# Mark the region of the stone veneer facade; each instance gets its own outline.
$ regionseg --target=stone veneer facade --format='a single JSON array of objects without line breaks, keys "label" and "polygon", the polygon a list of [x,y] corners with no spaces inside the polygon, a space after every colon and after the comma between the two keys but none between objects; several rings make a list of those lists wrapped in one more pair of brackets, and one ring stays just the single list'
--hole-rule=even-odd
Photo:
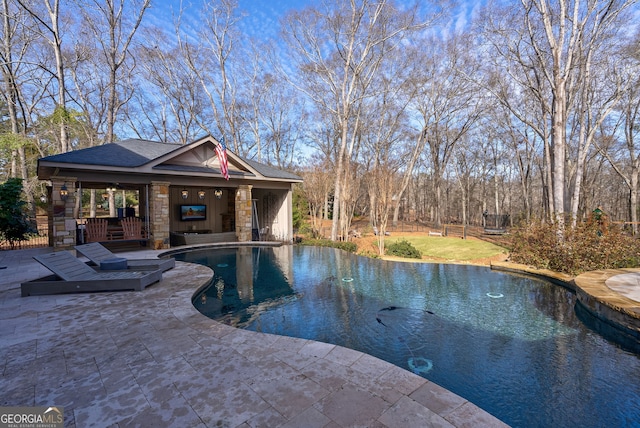
[{"label": "stone veneer facade", "polygon": [[169,193],[169,187],[170,183],[166,182],[162,182],[152,181],[150,188],[150,204],[149,208],[150,228],[149,238],[153,249],[160,249],[168,247],[170,234],[169,218],[170,214]]},{"label": "stone veneer facade", "polygon": [[[49,245],[56,249],[72,249],[76,244],[76,232],[77,226],[73,214],[76,198],[75,177],[57,177],[51,180],[52,186],[48,196],[50,201],[49,208],[49,218],[53,220],[49,222]],[[66,200],[62,199],[60,193],[62,186],[66,186],[68,193]]]},{"label": "stone veneer facade", "polygon": [[239,185],[236,191],[235,204],[235,215],[236,237],[239,242],[247,242],[252,240],[252,185]]}]

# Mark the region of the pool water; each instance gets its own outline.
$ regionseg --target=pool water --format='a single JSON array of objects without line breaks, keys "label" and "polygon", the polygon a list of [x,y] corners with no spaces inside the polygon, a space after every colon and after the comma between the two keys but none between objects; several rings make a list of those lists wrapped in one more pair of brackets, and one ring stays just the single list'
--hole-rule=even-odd
[{"label": "pool water", "polygon": [[476,266],[393,262],[365,258],[330,248],[294,246],[273,248],[246,248],[196,251],[175,255],[176,259],[209,265],[216,274],[208,287],[193,299],[197,309],[212,319],[249,330],[328,342],[367,353],[412,371],[454,392],[515,427],[583,427],[640,426],[640,355],[629,348],[617,345],[585,326],[576,315],[574,294],[568,290],[541,280],[499,272]]}]

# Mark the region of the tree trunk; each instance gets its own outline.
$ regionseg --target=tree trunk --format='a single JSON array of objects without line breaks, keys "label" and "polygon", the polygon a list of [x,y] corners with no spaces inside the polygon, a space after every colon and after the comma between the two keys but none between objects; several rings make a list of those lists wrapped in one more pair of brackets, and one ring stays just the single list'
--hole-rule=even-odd
[{"label": "tree trunk", "polygon": [[89,211],[90,209],[89,216],[91,218],[95,218],[96,216],[96,202],[97,204],[96,197],[96,189],[90,189],[90,196]]},{"label": "tree trunk", "polygon": [[344,159],[346,147],[347,131],[347,121],[345,120],[342,125],[341,142],[340,149],[337,158],[334,185],[334,191],[333,214],[331,232],[330,238],[332,241],[336,241],[338,237],[338,233],[340,222],[340,208],[344,175]]},{"label": "tree trunk", "polygon": [[632,228],[633,235],[636,236],[638,232],[638,184],[639,170],[636,162],[635,164],[634,162],[630,176],[630,192],[629,201],[630,217]]},{"label": "tree trunk", "polygon": [[107,190],[108,195],[109,213],[109,217],[114,218],[116,217],[115,195],[115,191],[111,190]]},{"label": "tree trunk", "polygon": [[[564,90],[564,84],[560,82],[557,88],[554,103],[552,134],[552,181],[553,207],[553,218],[557,223],[561,231],[564,224],[565,184],[565,123],[564,106],[566,102],[566,98]],[[557,82],[562,79],[557,78]]]}]

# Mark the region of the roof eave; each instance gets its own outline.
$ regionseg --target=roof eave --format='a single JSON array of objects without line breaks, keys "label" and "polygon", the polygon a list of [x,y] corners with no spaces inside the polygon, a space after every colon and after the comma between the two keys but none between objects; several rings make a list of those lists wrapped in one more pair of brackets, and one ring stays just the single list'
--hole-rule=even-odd
[{"label": "roof eave", "polygon": [[[59,175],[63,176],[68,175],[73,176],[75,171],[86,173],[88,171],[94,172],[117,173],[125,173],[141,175],[169,175],[178,177],[191,176],[195,176],[203,178],[215,178],[221,176],[219,171],[206,172],[202,171],[192,171],[188,172],[165,169],[160,170],[150,167],[148,164],[136,167],[120,167],[100,165],[44,161],[39,159],[37,168],[38,178],[42,180],[46,180]],[[232,174],[231,180],[269,181],[291,183],[303,183],[302,179],[274,177],[265,176],[258,173],[245,173],[241,174]]]}]

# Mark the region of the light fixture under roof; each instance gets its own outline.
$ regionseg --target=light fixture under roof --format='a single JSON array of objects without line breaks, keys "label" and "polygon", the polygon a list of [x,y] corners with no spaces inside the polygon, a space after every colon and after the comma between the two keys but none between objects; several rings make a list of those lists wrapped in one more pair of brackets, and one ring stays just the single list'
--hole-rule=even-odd
[{"label": "light fixture under roof", "polygon": [[61,200],[66,201],[69,193],[67,188],[66,183],[64,184],[63,184],[59,192]]}]

